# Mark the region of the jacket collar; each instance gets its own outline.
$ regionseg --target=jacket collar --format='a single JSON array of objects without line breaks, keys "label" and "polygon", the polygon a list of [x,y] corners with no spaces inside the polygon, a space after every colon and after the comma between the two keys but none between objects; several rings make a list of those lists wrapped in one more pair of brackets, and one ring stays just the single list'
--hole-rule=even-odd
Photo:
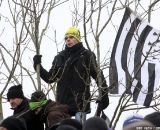
[{"label": "jacket collar", "polygon": [[82,50],[80,49],[84,47],[83,46],[82,42],[81,42],[77,44],[72,47],[67,47],[66,45],[65,50],[65,51],[69,53],[74,53],[80,50]]}]

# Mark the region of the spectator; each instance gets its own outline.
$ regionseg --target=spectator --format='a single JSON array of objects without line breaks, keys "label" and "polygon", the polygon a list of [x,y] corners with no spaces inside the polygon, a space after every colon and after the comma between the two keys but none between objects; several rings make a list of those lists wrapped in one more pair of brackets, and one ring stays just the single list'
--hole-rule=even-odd
[{"label": "spectator", "polygon": [[123,124],[123,128],[129,125],[130,124],[140,121],[144,119],[142,116],[138,115],[133,115],[131,116],[130,116],[125,120]]},{"label": "spectator", "polygon": [[150,122],[143,120],[141,120],[130,124],[123,128],[123,130],[156,130],[156,127]]},{"label": "spectator", "polygon": [[160,127],[160,112],[154,112],[150,114],[149,114],[144,117],[144,119],[150,122],[157,127]]},{"label": "spectator", "polygon": [[23,118],[26,122],[27,128],[29,130],[44,130],[44,127],[42,122],[40,122],[39,117],[35,115],[32,111],[29,110],[29,101],[24,95],[22,89],[22,85],[16,85],[11,87],[10,87],[7,94],[7,98],[11,106],[11,109],[14,111],[13,114],[15,117]]},{"label": "spectator", "polygon": [[103,119],[99,117],[92,117],[88,119],[87,119],[85,123],[84,122],[83,130],[108,130],[109,129],[104,119]]},{"label": "spectator", "polygon": [[46,96],[43,91],[37,91],[33,93],[32,94],[31,99],[29,105],[31,110],[35,112],[35,114],[39,116],[42,123],[43,122],[45,124],[46,128],[47,129],[51,127],[52,127],[56,128],[62,120],[69,118],[70,118],[70,116],[68,112],[68,107],[67,105],[63,105],[59,103],[53,101],[49,99],[48,101],[46,97]]},{"label": "spectator", "polygon": [[[101,72],[97,71],[99,70],[97,66],[95,54],[89,50],[85,49],[81,41],[80,31],[76,28],[74,27],[70,27],[65,34],[65,41],[66,45],[64,50],[58,53],[55,57],[52,63],[52,66],[49,72],[44,69],[41,63],[41,59],[42,55],[35,55],[33,59],[34,63],[34,67],[36,71],[36,69],[38,64],[40,64],[40,75],[43,80],[47,83],[50,83],[57,82],[56,101],[62,104],[67,104],[69,107],[69,111],[71,116],[75,116],[77,112],[80,116],[79,112],[86,117],[85,115],[86,113],[90,113],[90,103],[91,99],[90,88],[91,76],[97,83],[101,94],[99,100],[97,100],[98,104],[98,108],[100,112],[101,111],[105,109],[109,104],[108,92],[108,88],[104,77],[102,71]],[[102,82],[98,82],[98,77],[100,77]]]},{"label": "spectator", "polygon": [[26,125],[24,121],[24,120],[17,118],[13,117],[9,117],[5,119],[1,122],[0,126],[0,130],[27,130]]},{"label": "spectator", "polygon": [[67,119],[63,120],[57,125],[52,126],[49,130],[53,130],[57,129],[55,130],[59,129],[57,130],[64,129],[69,129],[70,130],[74,128],[74,129],[78,130],[82,130],[82,125],[78,120],[74,119]]},{"label": "spectator", "polygon": [[78,130],[82,130],[82,124],[78,121],[75,119],[67,119],[63,120],[60,124],[61,125],[69,125],[74,127]]},{"label": "spectator", "polygon": [[48,129],[51,130],[78,130],[76,128],[70,125],[61,125],[55,129]]},{"label": "spectator", "polygon": [[14,110],[13,115],[16,115],[23,112],[27,110],[28,109],[27,105],[28,107],[28,100],[24,95],[22,90],[22,86],[20,85],[16,85],[11,87],[10,87],[7,94],[7,98],[11,106],[11,109]]}]

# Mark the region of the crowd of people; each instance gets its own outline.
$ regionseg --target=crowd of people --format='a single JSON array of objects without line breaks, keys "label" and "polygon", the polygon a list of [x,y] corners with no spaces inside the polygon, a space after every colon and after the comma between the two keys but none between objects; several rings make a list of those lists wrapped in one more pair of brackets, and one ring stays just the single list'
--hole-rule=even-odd
[{"label": "crowd of people", "polygon": [[[58,123],[47,129],[45,130],[112,130],[107,124],[104,119],[100,118],[102,117],[95,116],[87,119],[83,124],[76,119],[71,118],[67,118],[62,120]],[[154,112],[150,114],[149,114],[144,117],[141,117],[133,115],[128,118],[123,122],[123,126],[122,130],[159,130],[160,128],[160,112]],[[23,118],[19,118],[12,116],[3,120],[0,125],[0,130],[28,130],[27,128],[27,124],[26,124],[24,119]],[[38,130],[37,128],[36,130]]]},{"label": "crowd of people", "polygon": [[[39,67],[40,71],[40,76],[46,83],[50,83],[57,82],[56,95],[56,100],[47,99],[46,94],[42,91],[36,91],[31,94],[31,98],[29,99],[24,96],[23,89],[22,85],[16,85],[9,87],[7,95],[7,99],[10,104],[13,111],[13,115],[3,120],[0,124],[0,130],[111,130],[111,129],[104,119],[100,117],[100,113],[107,108],[109,104],[108,89],[107,83],[102,71],[98,66],[95,54],[91,51],[85,48],[81,41],[81,37],[80,32],[76,27],[71,27],[66,31],[64,40],[66,44],[65,49],[58,53],[53,60],[51,69],[48,71],[43,68],[41,61],[42,55],[35,55],[33,58],[35,72]],[[143,117],[133,117],[126,119],[123,125],[123,130],[135,130],[138,128],[144,128],[157,129],[160,125],[160,112],[156,112]],[[95,80],[99,94],[98,98],[95,100],[98,105],[96,115],[92,117],[87,119],[87,114],[91,112],[91,108],[90,104],[92,100],[92,95],[90,89],[91,77]],[[75,117],[75,119],[72,118]]]}]

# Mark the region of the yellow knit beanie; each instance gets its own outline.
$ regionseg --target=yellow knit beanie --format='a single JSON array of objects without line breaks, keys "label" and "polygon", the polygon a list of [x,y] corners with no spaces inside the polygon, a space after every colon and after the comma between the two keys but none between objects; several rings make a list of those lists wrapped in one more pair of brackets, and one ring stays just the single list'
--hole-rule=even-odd
[{"label": "yellow knit beanie", "polygon": [[72,36],[77,39],[78,42],[82,41],[81,40],[80,31],[78,29],[74,27],[71,27],[66,31],[65,36],[66,37]]}]

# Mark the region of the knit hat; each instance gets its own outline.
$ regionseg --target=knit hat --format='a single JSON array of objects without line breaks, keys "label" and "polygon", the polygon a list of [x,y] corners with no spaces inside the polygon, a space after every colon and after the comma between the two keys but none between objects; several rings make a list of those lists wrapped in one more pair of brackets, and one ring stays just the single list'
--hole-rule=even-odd
[{"label": "knit hat", "polygon": [[66,37],[72,36],[76,39],[77,39],[78,42],[82,41],[81,40],[80,32],[77,28],[73,27],[71,27],[66,31],[65,36]]},{"label": "knit hat", "polygon": [[160,127],[160,112],[155,112],[151,113],[145,116],[144,119],[150,122],[157,127]]},{"label": "knit hat", "polygon": [[136,115],[134,115],[129,117],[124,121],[123,126],[123,128],[129,125],[130,124],[140,121],[142,121],[144,118],[142,116]]},{"label": "knit hat", "polygon": [[74,119],[67,119],[63,120],[60,124],[61,125],[69,125],[74,127],[78,130],[82,130],[82,125],[78,120]]},{"label": "knit hat", "polygon": [[83,130],[108,130],[108,127],[104,119],[103,119],[99,117],[92,117],[88,119],[84,124]]},{"label": "knit hat", "polygon": [[19,118],[13,117],[9,117],[5,119],[1,122],[0,127],[8,128],[6,129],[8,130],[27,130],[26,125],[24,121],[25,120],[23,120]]},{"label": "knit hat", "polygon": [[46,96],[43,91],[37,91],[33,93],[32,92],[31,99],[30,101],[33,102],[37,102],[42,101],[47,99]]},{"label": "knit hat", "polygon": [[8,101],[13,98],[20,98],[24,99],[24,95],[22,89],[22,85],[18,84],[20,85],[17,85],[10,87],[8,91],[7,96]]},{"label": "knit hat", "polygon": [[[145,120],[141,120],[137,122],[134,122],[134,123],[127,125],[129,126],[124,127],[123,130],[157,130],[155,126],[150,122]],[[157,128],[158,128],[158,127],[157,126]]]}]

